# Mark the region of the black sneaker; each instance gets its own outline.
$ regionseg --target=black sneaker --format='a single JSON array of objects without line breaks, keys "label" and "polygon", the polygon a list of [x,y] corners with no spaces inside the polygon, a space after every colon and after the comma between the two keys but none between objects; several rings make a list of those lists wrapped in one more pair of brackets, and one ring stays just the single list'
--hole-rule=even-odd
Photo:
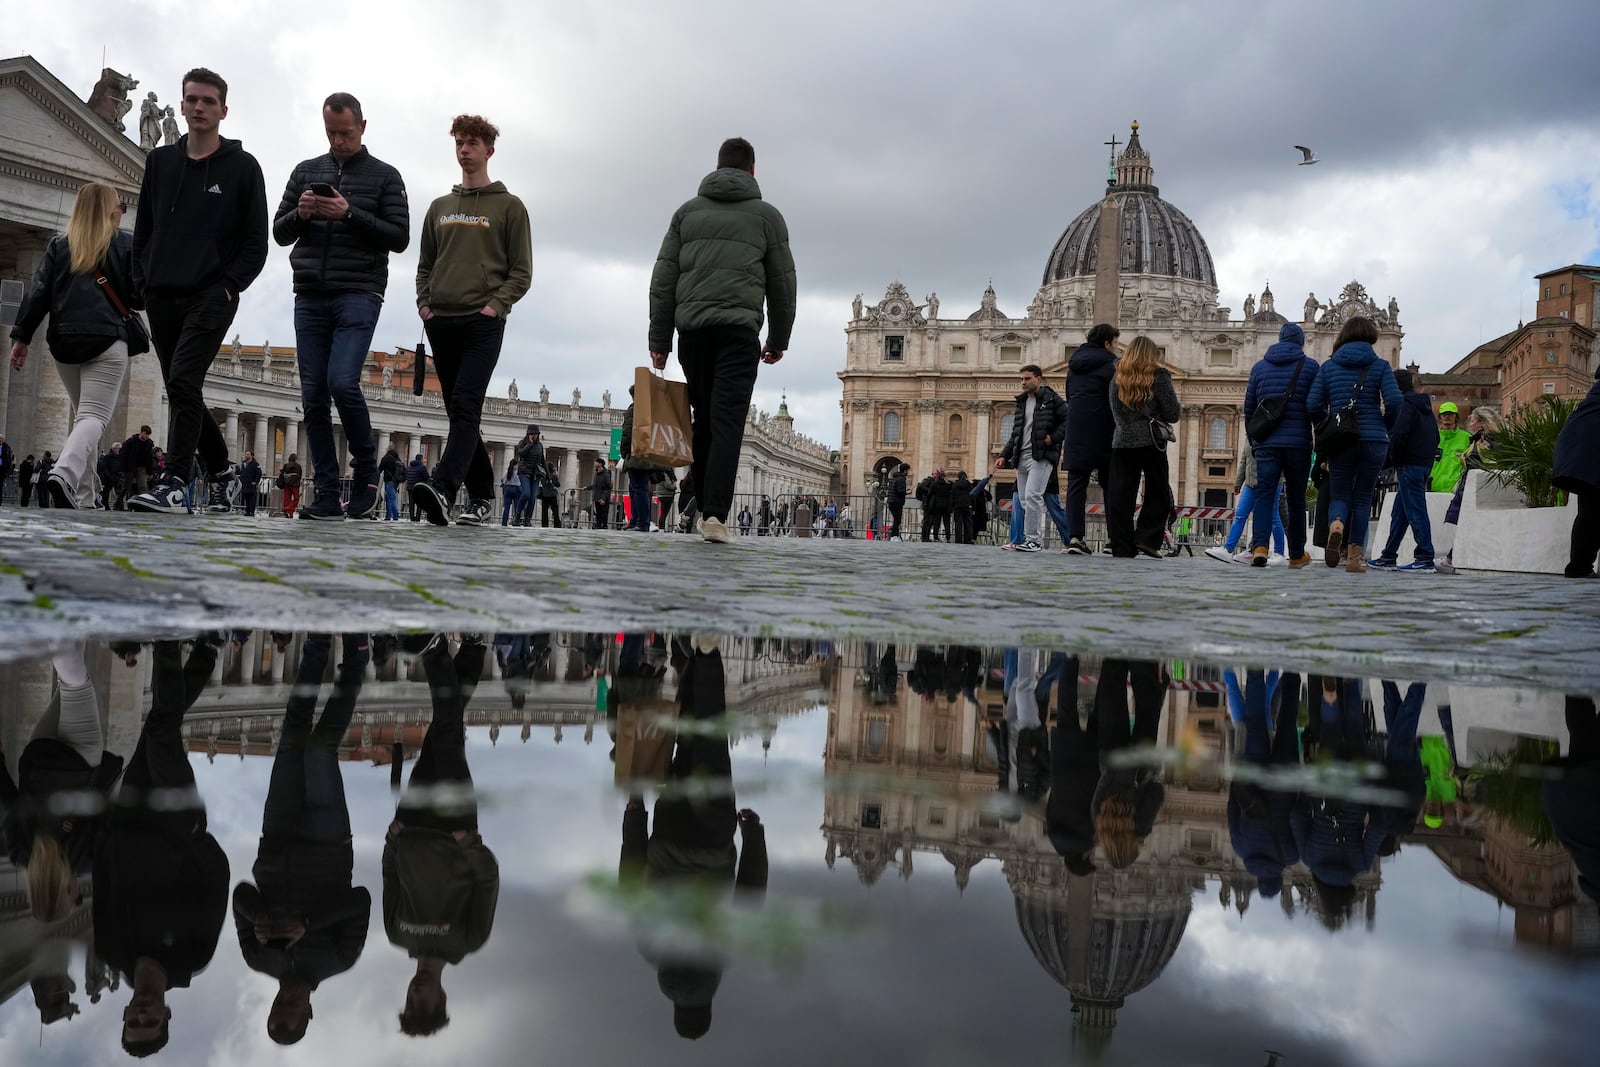
[{"label": "black sneaker", "polygon": [[63,477],[52,472],[45,478],[44,489],[50,497],[50,504],[52,508],[61,509],[76,510],[78,505]]},{"label": "black sneaker", "polygon": [[374,516],[380,499],[379,487],[373,483],[353,487],[346,509],[347,517],[351,519],[365,519]]},{"label": "black sneaker", "polygon": [[208,511],[214,513],[224,513],[232,510],[237,495],[242,490],[242,486],[238,481],[238,469],[236,464],[230,462],[226,464],[222,470],[210,476],[207,483]]},{"label": "black sneaker", "polygon": [[438,526],[447,526],[449,522],[449,505],[446,498],[430,483],[419,483],[410,489],[411,498],[418,506],[430,524]]},{"label": "black sneaker", "polygon": [[481,499],[475,499],[469,501],[456,519],[457,525],[482,526],[491,524],[492,516],[492,507],[489,501]]},{"label": "black sneaker", "polygon": [[1142,545],[1138,547],[1138,552],[1145,557],[1160,560],[1166,559],[1161,551]]},{"label": "black sneaker", "polygon": [[148,491],[137,495],[130,499],[127,506],[130,511],[147,513],[192,514],[192,509],[187,505],[185,486],[180,481],[170,480],[157,485]]},{"label": "black sneaker", "polygon": [[312,502],[301,509],[298,514],[298,518],[304,520],[329,521],[342,521],[346,514],[337,495],[329,494],[316,496]]},{"label": "black sneaker", "polygon": [[1085,540],[1080,537],[1075,537],[1068,544],[1065,549],[1066,554],[1077,555],[1091,555],[1092,551],[1087,545]]}]

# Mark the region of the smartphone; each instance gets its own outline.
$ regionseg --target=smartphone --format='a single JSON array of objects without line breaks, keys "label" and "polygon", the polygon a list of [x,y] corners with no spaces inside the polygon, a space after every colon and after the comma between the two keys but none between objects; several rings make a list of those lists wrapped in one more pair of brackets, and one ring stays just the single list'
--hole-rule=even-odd
[{"label": "smartphone", "polygon": [[334,187],[327,183],[321,182],[310,182],[307,187],[315,196],[327,198],[332,198],[338,195]]}]

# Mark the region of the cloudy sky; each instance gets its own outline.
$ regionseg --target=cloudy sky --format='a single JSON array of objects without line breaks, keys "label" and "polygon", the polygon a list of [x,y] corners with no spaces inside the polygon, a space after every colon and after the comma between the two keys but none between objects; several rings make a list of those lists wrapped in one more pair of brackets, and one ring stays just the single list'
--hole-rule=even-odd
[{"label": "cloudy sky", "polygon": [[[1,52],[29,52],[86,97],[101,59],[175,103],[183,70],[206,64],[229,79],[231,114],[223,128],[260,159],[274,200],[295,161],[324,149],[318,105],[331,90],[353,91],[366,105],[369,148],[403,170],[416,212],[458,179],[447,131],[455,112],[483,112],[503,130],[491,172],[526,200],[534,221],[534,289],[512,315],[494,392],[516,378],[525,398],[546,383],[557,398],[617,390],[645,353],[647,275],[668,217],[711,167],[721,138],[741,134],[756,144],[762,190],[789,218],[803,298],[789,358],[761,374],[756,402],[771,409],[786,389],[800,430],[837,443],[839,382],[850,297],[902,278],[915,295],[938,291],[947,316],[968,312],[991,277],[1005,311],[1023,313],[1061,229],[1104,188],[1105,140],[1138,118],[1164,196],[1197,221],[1217,263],[1222,303],[1236,309],[1267,280],[1292,309],[1313,289],[1325,301],[1353,278],[1401,304],[1406,356],[1436,371],[1532,312],[1533,273],[1600,255],[1600,133],[1593,122],[1595,9],[1589,0],[1551,0],[1537,8],[1495,0],[1429,4],[1144,3],[1135,19],[1120,8],[991,0],[908,7],[818,0],[801,6],[700,0],[660,5],[480,1],[465,7],[409,0],[295,7],[255,0],[195,7],[170,0],[123,0],[12,7]],[[243,301],[238,326],[247,341],[288,345],[292,334],[287,252],[279,250]],[[415,254],[400,257],[374,347],[412,346],[419,334],[409,287]],[[1311,144],[1325,162],[1300,169],[1292,144]]]}]

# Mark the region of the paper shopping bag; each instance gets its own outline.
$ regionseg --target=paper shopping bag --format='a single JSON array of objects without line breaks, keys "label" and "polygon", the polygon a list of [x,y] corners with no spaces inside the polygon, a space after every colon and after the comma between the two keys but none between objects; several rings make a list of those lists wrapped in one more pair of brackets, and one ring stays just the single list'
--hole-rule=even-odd
[{"label": "paper shopping bag", "polygon": [[616,722],[614,782],[623,787],[659,784],[665,781],[676,737],[673,721],[679,710],[674,702],[658,699],[623,703],[619,709]]},{"label": "paper shopping bag", "polygon": [[686,384],[667,380],[652,373],[649,368],[638,367],[635,376],[632,456],[663,467],[676,468],[690,465],[693,460],[691,419]]}]

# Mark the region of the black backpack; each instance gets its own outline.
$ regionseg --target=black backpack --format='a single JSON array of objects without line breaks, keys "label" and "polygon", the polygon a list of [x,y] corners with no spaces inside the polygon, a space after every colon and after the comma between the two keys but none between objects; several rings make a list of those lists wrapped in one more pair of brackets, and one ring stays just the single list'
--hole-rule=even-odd
[{"label": "black backpack", "polygon": [[1286,392],[1282,395],[1270,397],[1259,401],[1254,411],[1246,423],[1247,438],[1254,443],[1262,441],[1273,432],[1282,421],[1286,414],[1288,404],[1294,393],[1305,362],[1304,356],[1294,370]]}]

